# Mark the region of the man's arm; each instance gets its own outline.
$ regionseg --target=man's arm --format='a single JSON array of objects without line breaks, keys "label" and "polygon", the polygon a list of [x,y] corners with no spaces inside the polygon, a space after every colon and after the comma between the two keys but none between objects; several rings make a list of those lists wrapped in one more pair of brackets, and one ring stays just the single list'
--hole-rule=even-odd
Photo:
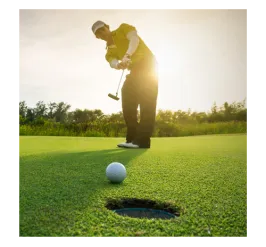
[{"label": "man's arm", "polygon": [[129,45],[127,51],[125,55],[128,54],[126,55],[132,56],[136,50],[139,44],[139,39],[136,28],[134,26],[124,23],[122,23],[119,28],[120,30],[125,36],[129,41]]},{"label": "man's arm", "polygon": [[139,39],[136,28],[134,26],[124,23],[120,25],[120,28],[121,30],[129,41],[129,46],[127,51],[125,55],[127,55],[132,56],[137,49],[137,48],[139,44]]},{"label": "man's arm", "polygon": [[132,56],[137,49],[137,48],[139,44],[139,38],[137,33],[138,32],[134,30],[129,32],[128,32],[126,36],[129,41],[129,45],[128,49],[126,53],[127,54],[130,56]]},{"label": "man's arm", "polygon": [[109,49],[108,49],[106,54],[105,57],[111,68],[118,69],[119,69],[118,66],[119,62],[118,59],[115,54],[113,50]]},{"label": "man's arm", "polygon": [[138,47],[139,43],[139,39],[136,28],[130,25],[126,24],[122,24],[121,27],[126,37],[129,41],[129,45],[127,50],[120,64],[122,66],[127,68],[131,61],[131,56],[134,54]]},{"label": "man's arm", "polygon": [[133,55],[137,48],[139,44],[139,38],[137,34],[137,31],[131,31],[127,34],[127,38],[129,41],[129,46],[127,51],[122,60],[120,64],[122,68],[127,68],[128,66],[131,62],[131,56]]}]

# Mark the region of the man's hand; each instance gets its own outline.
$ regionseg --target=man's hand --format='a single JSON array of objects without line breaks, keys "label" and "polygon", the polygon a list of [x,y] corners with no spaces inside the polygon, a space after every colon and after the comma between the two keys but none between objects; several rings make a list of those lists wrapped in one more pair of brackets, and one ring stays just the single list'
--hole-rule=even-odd
[{"label": "man's hand", "polygon": [[122,59],[120,63],[118,63],[117,68],[120,69],[127,69],[128,67],[131,63],[131,59],[129,54],[125,54],[125,55]]},{"label": "man's hand", "polygon": [[127,64],[125,63],[130,63],[131,61],[131,56],[130,55],[126,53],[122,59],[122,61],[120,62]]},{"label": "man's hand", "polygon": [[129,62],[125,63],[124,62],[120,62],[119,64],[118,62],[117,68],[120,69],[124,69],[122,70],[129,68],[127,67],[131,64]]}]

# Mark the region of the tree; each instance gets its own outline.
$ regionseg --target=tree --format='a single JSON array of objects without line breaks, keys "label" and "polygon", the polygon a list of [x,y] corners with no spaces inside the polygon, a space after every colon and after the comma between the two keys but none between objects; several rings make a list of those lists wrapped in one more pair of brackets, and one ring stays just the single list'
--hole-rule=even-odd
[{"label": "tree", "polygon": [[199,123],[206,122],[208,118],[207,114],[204,112],[198,112],[200,113],[196,113],[195,116],[197,122]]},{"label": "tree", "polygon": [[158,110],[156,118],[157,121],[159,121],[167,123],[172,122],[173,118],[173,114],[172,111],[168,110],[164,110],[166,111],[159,109],[161,110]]},{"label": "tree", "polygon": [[38,101],[36,104],[36,106],[34,110],[35,116],[37,118],[46,118],[47,116],[47,112],[48,108],[47,108],[45,103],[42,101]]},{"label": "tree", "polygon": [[214,116],[217,112],[217,108],[218,109],[216,102],[214,102],[212,107],[211,108],[211,112]]},{"label": "tree", "polygon": [[63,102],[61,102],[57,104],[56,109],[54,113],[56,123],[57,122],[64,123],[66,119],[67,115],[67,112],[70,108],[72,106]]},{"label": "tree", "polygon": [[33,122],[35,118],[34,109],[30,108],[27,108],[26,119],[26,123]]},{"label": "tree", "polygon": [[99,109],[95,109],[93,112],[95,119],[96,120],[100,120],[104,115],[104,113]]},{"label": "tree", "polygon": [[48,111],[49,109],[48,114],[48,119],[54,119],[55,118],[55,114],[57,105],[55,102],[50,102],[48,105]]},{"label": "tree", "polygon": [[24,118],[26,118],[27,110],[28,107],[27,106],[25,101],[21,101],[20,103],[19,101],[19,115],[23,117]]},{"label": "tree", "polygon": [[73,122],[78,123],[82,123],[93,122],[97,120],[100,120],[104,115],[102,111],[98,109],[94,110],[90,110],[86,109],[85,110],[77,109],[73,112]]},{"label": "tree", "polygon": [[111,114],[110,118],[109,116],[109,121],[113,123],[120,123],[122,122],[123,124],[124,120],[124,119],[122,111],[119,111],[121,112]]}]

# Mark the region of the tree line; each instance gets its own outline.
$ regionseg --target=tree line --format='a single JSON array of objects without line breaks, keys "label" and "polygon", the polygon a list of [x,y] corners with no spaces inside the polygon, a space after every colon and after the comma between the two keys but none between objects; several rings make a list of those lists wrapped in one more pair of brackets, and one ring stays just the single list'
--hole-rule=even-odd
[{"label": "tree line", "polygon": [[[42,101],[37,102],[35,107],[28,107],[25,101],[19,101],[19,113],[20,135],[59,135],[82,136],[125,136],[126,128],[122,112],[109,114],[105,114],[99,109],[89,110],[91,109],[77,109],[70,111],[71,105],[64,102],[50,102],[46,104]],[[156,120],[154,136],[178,136],[204,134],[223,133],[246,133],[247,111],[245,104],[245,99],[241,102],[234,102],[230,104],[227,102],[220,106],[214,103],[209,111],[205,112],[198,112],[189,110],[185,111],[158,110],[156,116]]]}]

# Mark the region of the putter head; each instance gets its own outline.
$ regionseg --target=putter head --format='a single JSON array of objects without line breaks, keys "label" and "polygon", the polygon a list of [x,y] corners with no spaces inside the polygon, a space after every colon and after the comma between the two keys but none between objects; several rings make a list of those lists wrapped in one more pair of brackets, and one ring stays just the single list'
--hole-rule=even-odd
[{"label": "putter head", "polygon": [[108,96],[113,99],[118,101],[120,99],[118,97],[114,95],[109,93]]}]

